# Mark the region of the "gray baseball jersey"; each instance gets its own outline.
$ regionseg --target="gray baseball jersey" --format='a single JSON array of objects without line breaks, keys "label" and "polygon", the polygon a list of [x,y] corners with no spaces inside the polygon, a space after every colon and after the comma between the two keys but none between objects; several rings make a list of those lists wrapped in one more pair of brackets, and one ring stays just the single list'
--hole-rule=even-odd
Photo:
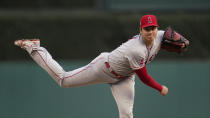
[{"label": "gray baseball jersey", "polygon": [[156,38],[154,41],[153,45],[149,48],[147,48],[143,40],[142,39],[141,35],[137,35],[135,36],[131,39],[124,43],[119,47],[113,51],[112,51],[108,57],[108,60],[113,70],[115,70],[118,74],[123,75],[129,75],[133,74],[133,70],[136,70],[141,68],[146,64],[150,63],[154,58],[157,54],[160,49],[161,45],[162,38],[164,33],[164,31],[158,31],[158,33]]}]

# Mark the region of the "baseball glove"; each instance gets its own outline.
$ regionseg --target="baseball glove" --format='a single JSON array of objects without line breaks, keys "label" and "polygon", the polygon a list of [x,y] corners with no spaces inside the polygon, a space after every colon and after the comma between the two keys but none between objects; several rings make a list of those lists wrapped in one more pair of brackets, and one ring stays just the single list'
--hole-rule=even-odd
[{"label": "baseball glove", "polygon": [[181,53],[185,51],[187,50],[185,49],[187,49],[189,45],[189,41],[181,35],[175,31],[170,27],[167,27],[163,36],[162,45],[161,43],[161,48],[166,50],[170,52],[174,52]]}]

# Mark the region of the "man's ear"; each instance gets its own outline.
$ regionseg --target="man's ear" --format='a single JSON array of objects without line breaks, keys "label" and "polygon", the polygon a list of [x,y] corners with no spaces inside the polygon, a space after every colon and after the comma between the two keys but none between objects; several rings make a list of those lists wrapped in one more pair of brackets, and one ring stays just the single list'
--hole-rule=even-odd
[{"label": "man's ear", "polygon": [[142,32],[142,28],[140,26],[139,31],[140,29],[140,34]]}]

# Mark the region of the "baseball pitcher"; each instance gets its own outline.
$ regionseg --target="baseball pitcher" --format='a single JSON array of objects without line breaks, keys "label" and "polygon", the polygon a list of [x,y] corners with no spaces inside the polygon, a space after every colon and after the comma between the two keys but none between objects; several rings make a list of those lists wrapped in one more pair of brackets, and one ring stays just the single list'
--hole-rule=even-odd
[{"label": "baseball pitcher", "polygon": [[103,52],[91,62],[85,66],[71,71],[66,71],[54,60],[50,54],[45,48],[40,46],[40,39],[33,39],[15,40],[14,44],[26,50],[35,62],[40,66],[57,82],[60,87],[67,88],[76,87],[89,85],[94,84],[98,84],[105,83],[109,84],[113,95],[116,101],[119,111],[119,118],[133,118],[134,91],[135,77],[135,73],[139,77],[142,82],[158,91],[161,95],[165,96],[168,92],[168,88],[167,87],[156,82],[147,72],[146,65],[154,59],[158,52],[161,48],[169,51],[174,52],[180,53],[186,50],[190,42],[171,28],[167,28],[165,31],[161,30],[158,30],[158,25],[156,16],[152,15],[146,15],[141,18],[140,23],[140,30],[139,34],[130,39],[111,52]]}]

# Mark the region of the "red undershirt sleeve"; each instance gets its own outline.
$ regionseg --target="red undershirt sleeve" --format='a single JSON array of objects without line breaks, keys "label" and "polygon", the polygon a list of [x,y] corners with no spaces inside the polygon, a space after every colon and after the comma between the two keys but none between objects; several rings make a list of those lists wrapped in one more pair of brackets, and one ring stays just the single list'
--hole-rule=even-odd
[{"label": "red undershirt sleeve", "polygon": [[162,89],[162,86],[158,83],[149,75],[147,71],[146,66],[143,67],[143,68],[136,70],[135,71],[135,72],[141,81],[145,84],[159,91],[160,93]]}]

